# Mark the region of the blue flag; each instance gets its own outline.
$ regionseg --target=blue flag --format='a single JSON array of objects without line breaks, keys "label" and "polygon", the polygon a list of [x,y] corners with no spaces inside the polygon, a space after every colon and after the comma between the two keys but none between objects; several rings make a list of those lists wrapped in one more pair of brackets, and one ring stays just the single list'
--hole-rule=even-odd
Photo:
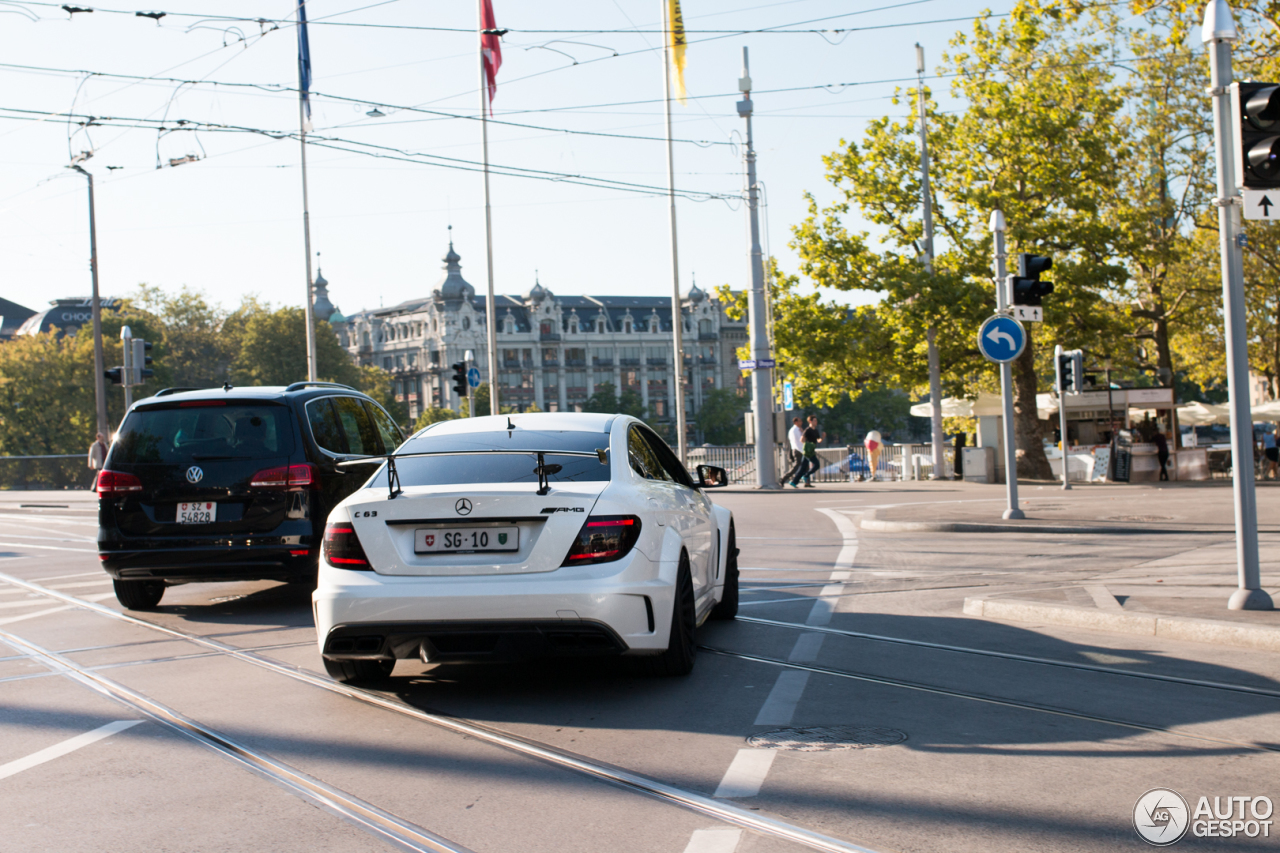
[{"label": "blue flag", "polygon": [[299,86],[305,118],[304,123],[306,129],[311,130],[311,111],[309,99],[309,91],[311,80],[311,65],[305,6],[306,0],[299,0],[297,11],[298,15],[298,48]]}]

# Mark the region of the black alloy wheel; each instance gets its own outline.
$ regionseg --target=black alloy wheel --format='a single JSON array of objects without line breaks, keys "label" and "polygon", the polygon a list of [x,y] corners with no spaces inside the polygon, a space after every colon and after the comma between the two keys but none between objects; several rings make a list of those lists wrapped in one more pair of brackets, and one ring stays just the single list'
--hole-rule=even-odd
[{"label": "black alloy wheel", "polygon": [[658,655],[640,659],[649,674],[657,676],[684,676],[692,671],[696,653],[696,607],[690,566],[687,553],[682,552],[677,574],[672,618],[667,650]]},{"label": "black alloy wheel", "polygon": [[113,586],[116,597],[120,604],[127,609],[134,610],[150,610],[158,606],[165,592],[165,585],[163,581],[153,580],[125,580],[113,579]]},{"label": "black alloy wheel", "polygon": [[731,620],[735,618],[738,610],[739,600],[739,584],[738,551],[736,544],[736,533],[734,525],[731,521],[728,535],[725,578],[721,600],[711,612],[710,618],[716,620]]}]

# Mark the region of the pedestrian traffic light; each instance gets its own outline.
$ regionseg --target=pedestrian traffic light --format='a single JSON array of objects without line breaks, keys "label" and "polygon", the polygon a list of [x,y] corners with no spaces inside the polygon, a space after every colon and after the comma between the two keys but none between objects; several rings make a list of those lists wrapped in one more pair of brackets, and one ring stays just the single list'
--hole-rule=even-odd
[{"label": "pedestrian traffic light", "polygon": [[1084,389],[1083,354],[1081,350],[1064,351],[1058,358],[1059,385],[1063,393],[1081,393]]},{"label": "pedestrian traffic light", "polygon": [[139,338],[132,338],[131,343],[130,380],[129,384],[135,386],[143,384],[145,380],[150,378],[154,375],[154,371],[150,366],[153,362],[152,357],[147,354],[153,349],[153,343]]},{"label": "pedestrian traffic light", "polygon": [[117,366],[117,367],[105,370],[103,375],[114,384],[121,384],[126,380],[124,367]]},{"label": "pedestrian traffic light", "polygon": [[1236,96],[1232,102],[1241,149],[1237,153],[1236,177],[1238,186],[1248,188],[1280,188],[1280,84],[1255,82],[1232,84]]},{"label": "pedestrian traffic light", "polygon": [[1054,285],[1050,282],[1042,282],[1039,277],[1052,266],[1051,258],[1023,253],[1018,255],[1018,274],[1012,278],[1012,305],[1040,306],[1042,297],[1053,293]]},{"label": "pedestrian traffic light", "polygon": [[454,392],[460,397],[466,397],[468,393],[467,366],[466,361],[454,363],[450,367],[454,371],[452,379]]}]

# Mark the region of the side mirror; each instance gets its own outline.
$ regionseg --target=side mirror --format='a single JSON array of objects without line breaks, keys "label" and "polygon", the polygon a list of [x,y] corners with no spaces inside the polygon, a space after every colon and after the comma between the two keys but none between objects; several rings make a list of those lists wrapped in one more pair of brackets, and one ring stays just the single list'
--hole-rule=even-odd
[{"label": "side mirror", "polygon": [[729,485],[729,479],[725,469],[713,466],[705,465],[698,465],[696,468],[699,484],[699,488],[708,488],[723,487]]}]

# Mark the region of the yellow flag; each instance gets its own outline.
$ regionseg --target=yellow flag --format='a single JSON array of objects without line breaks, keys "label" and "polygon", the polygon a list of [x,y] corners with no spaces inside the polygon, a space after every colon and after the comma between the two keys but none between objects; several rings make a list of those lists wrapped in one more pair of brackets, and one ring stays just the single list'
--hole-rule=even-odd
[{"label": "yellow flag", "polygon": [[675,74],[675,88],[676,98],[682,105],[686,104],[686,91],[684,79],[685,63],[686,38],[679,0],[668,0],[668,10],[669,30],[667,35],[672,64]]}]

